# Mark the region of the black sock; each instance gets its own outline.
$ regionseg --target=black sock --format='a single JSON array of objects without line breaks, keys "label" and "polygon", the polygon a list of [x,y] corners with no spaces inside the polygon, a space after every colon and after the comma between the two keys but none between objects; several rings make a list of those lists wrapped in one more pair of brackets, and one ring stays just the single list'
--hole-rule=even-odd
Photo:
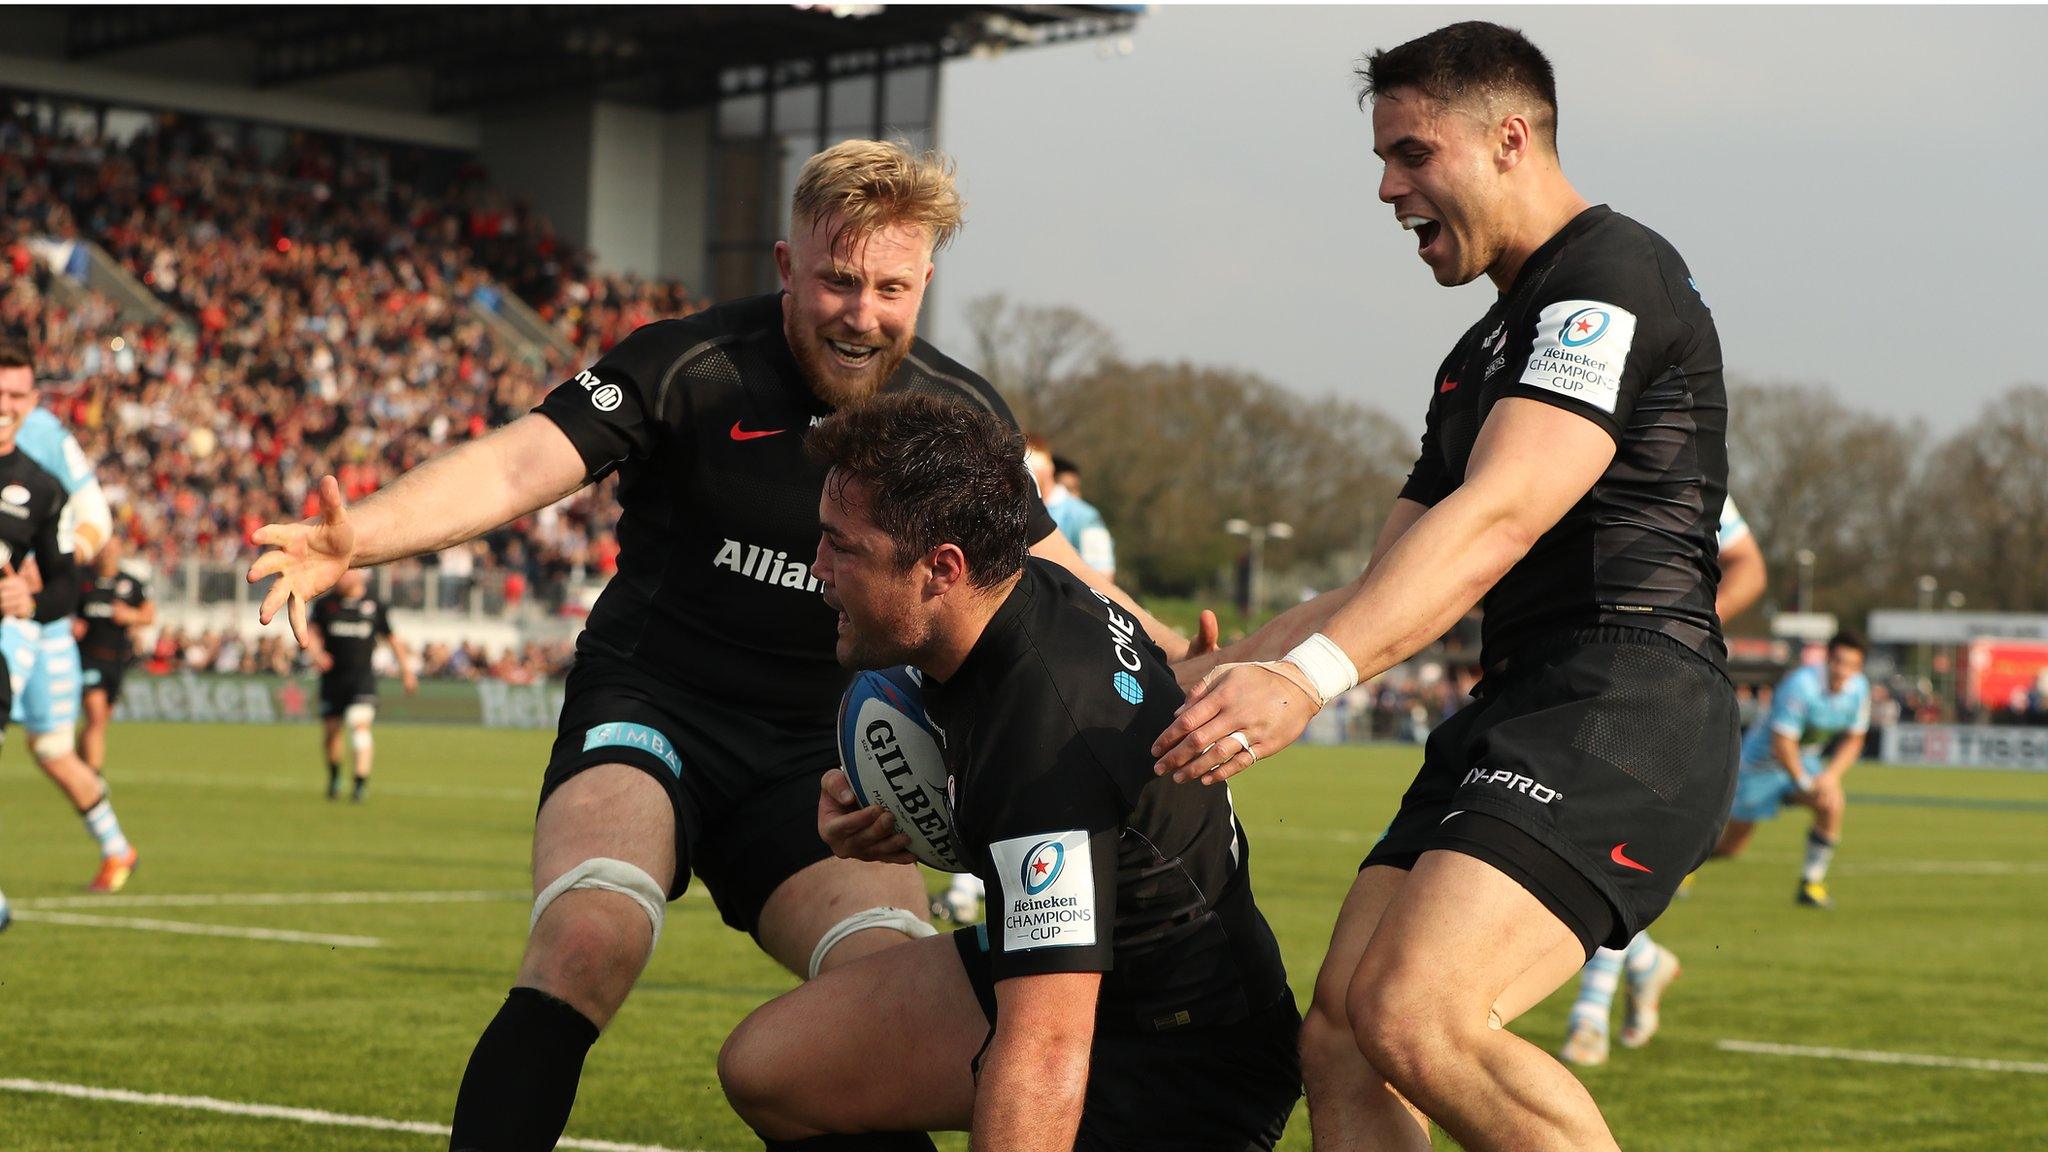
[{"label": "black sock", "polygon": [[329,761],[327,765],[330,788],[337,786],[340,777],[341,767],[338,761]]},{"label": "black sock", "polygon": [[364,794],[369,780],[367,776],[359,775],[354,777],[353,794],[359,798]]},{"label": "black sock", "polygon": [[827,1135],[792,1141],[763,1140],[767,1152],[935,1152],[935,1145],[924,1133],[876,1133],[852,1135]]},{"label": "black sock", "polygon": [[599,1036],[599,1029],[571,1005],[536,989],[515,986],[474,1049],[457,1097],[450,1147],[453,1152],[542,1152],[555,1148],[570,1115],[586,1053]]}]

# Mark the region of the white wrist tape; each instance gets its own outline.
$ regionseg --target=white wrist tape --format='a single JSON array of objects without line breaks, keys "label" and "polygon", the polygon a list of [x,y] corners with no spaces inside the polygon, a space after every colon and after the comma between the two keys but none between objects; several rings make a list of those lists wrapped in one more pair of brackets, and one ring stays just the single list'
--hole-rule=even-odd
[{"label": "white wrist tape", "polygon": [[1358,674],[1355,665],[1339,646],[1327,636],[1319,632],[1312,635],[1286,654],[1282,659],[1304,672],[1322,704],[1358,685]]}]

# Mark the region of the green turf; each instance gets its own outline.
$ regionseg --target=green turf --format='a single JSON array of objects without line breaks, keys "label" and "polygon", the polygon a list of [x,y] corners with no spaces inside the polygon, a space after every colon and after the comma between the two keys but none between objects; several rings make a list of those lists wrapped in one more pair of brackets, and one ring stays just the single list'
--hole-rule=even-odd
[{"label": "green turf", "polygon": [[[1841,907],[1831,915],[1795,908],[1790,900],[1802,827],[1796,815],[1763,828],[1748,858],[1712,867],[1655,930],[1686,962],[1656,1044],[1584,1075],[1625,1147],[1668,1149],[1999,1149],[2040,1146],[2048,1126],[2048,1076],[1835,1062],[1721,1052],[1722,1039],[2037,1062],[2048,1061],[2043,914],[2048,911],[2048,777],[1864,767],[1850,784],[1876,801],[1855,807],[1832,885]],[[179,935],[24,920],[0,937],[0,1076],[445,1123],[468,1052],[507,987],[525,929],[526,899],[510,895],[474,903],[248,907],[66,908],[69,912],[382,938],[378,949]],[[126,725],[114,731],[110,763],[120,813],[144,860],[128,894],[444,891],[521,892],[544,734],[395,726],[380,729],[378,777],[368,805],[327,804],[312,729]],[[571,1135],[705,1151],[758,1147],[721,1101],[712,1069],[719,1040],[752,1006],[793,983],[694,895],[675,905],[660,950],[633,999],[589,1058]],[[1256,844],[1255,883],[1304,999],[1341,894],[1368,840],[1387,819],[1417,756],[1407,748],[1292,751],[1239,780],[1236,805]],[[0,1091],[0,1149],[432,1149],[435,1138]],[[76,896],[94,861],[77,820],[13,742],[0,766],[0,882],[19,906]],[[1532,1012],[1516,1029],[1547,1048],[1558,1043],[1569,990]],[[1307,1149],[1307,1124],[1299,1114],[1284,1147]]]}]

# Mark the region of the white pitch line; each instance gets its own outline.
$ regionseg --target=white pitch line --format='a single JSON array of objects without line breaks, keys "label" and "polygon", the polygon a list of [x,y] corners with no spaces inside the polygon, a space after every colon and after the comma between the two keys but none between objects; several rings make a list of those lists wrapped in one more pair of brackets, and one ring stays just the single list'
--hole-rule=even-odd
[{"label": "white pitch line", "polygon": [[225,907],[438,904],[532,900],[531,892],[523,890],[469,891],[406,891],[294,892],[87,896],[59,897],[18,901],[15,907],[33,910],[85,908]]},{"label": "white pitch line", "polygon": [[65,925],[151,931],[179,934],[327,945],[333,947],[377,948],[385,945],[383,940],[372,937],[319,934],[276,929],[237,927],[144,918],[83,915],[65,912],[19,909],[14,914],[15,919],[27,922],[39,921]]},{"label": "white pitch line", "polygon": [[1740,1053],[1837,1060],[1880,1064],[2048,1075],[2048,1063],[1947,1056],[1774,1044],[1731,1039],[1716,1042],[1720,1050]]},{"label": "white pitch line", "polygon": [[[309,781],[217,775],[197,776],[143,772],[121,772],[116,781],[120,783],[147,786],[176,786],[301,793],[310,798],[325,794]],[[402,782],[385,782],[380,779],[375,786],[376,794],[415,798],[500,800],[538,803],[538,790],[477,786],[419,784]]]},{"label": "white pitch line", "polygon": [[[1925,875],[1982,875],[1987,876],[2048,875],[2048,861],[1974,860],[1855,860],[1839,860],[1832,866],[1834,871],[1873,874]],[[1748,859],[1767,864],[1797,864],[1803,861],[1803,856],[1769,854],[1758,854]]]},{"label": "white pitch line", "polygon": [[[148,1093],[64,1083],[9,1078],[0,1080],[0,1090],[142,1105],[185,1109],[320,1125],[370,1129],[446,1137],[452,1133],[447,1125],[344,1114],[315,1109],[237,1102],[208,1097]],[[593,1152],[686,1152],[661,1146],[564,1137],[555,1147]]]}]

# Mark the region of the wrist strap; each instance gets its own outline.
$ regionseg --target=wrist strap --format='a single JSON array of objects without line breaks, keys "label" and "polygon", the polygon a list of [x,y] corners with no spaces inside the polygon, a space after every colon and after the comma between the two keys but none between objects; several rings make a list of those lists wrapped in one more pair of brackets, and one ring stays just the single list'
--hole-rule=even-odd
[{"label": "wrist strap", "polygon": [[1357,669],[1351,660],[1337,644],[1324,634],[1317,632],[1298,645],[1283,657],[1284,662],[1294,665],[1304,673],[1323,704],[1356,686],[1358,682]]}]

